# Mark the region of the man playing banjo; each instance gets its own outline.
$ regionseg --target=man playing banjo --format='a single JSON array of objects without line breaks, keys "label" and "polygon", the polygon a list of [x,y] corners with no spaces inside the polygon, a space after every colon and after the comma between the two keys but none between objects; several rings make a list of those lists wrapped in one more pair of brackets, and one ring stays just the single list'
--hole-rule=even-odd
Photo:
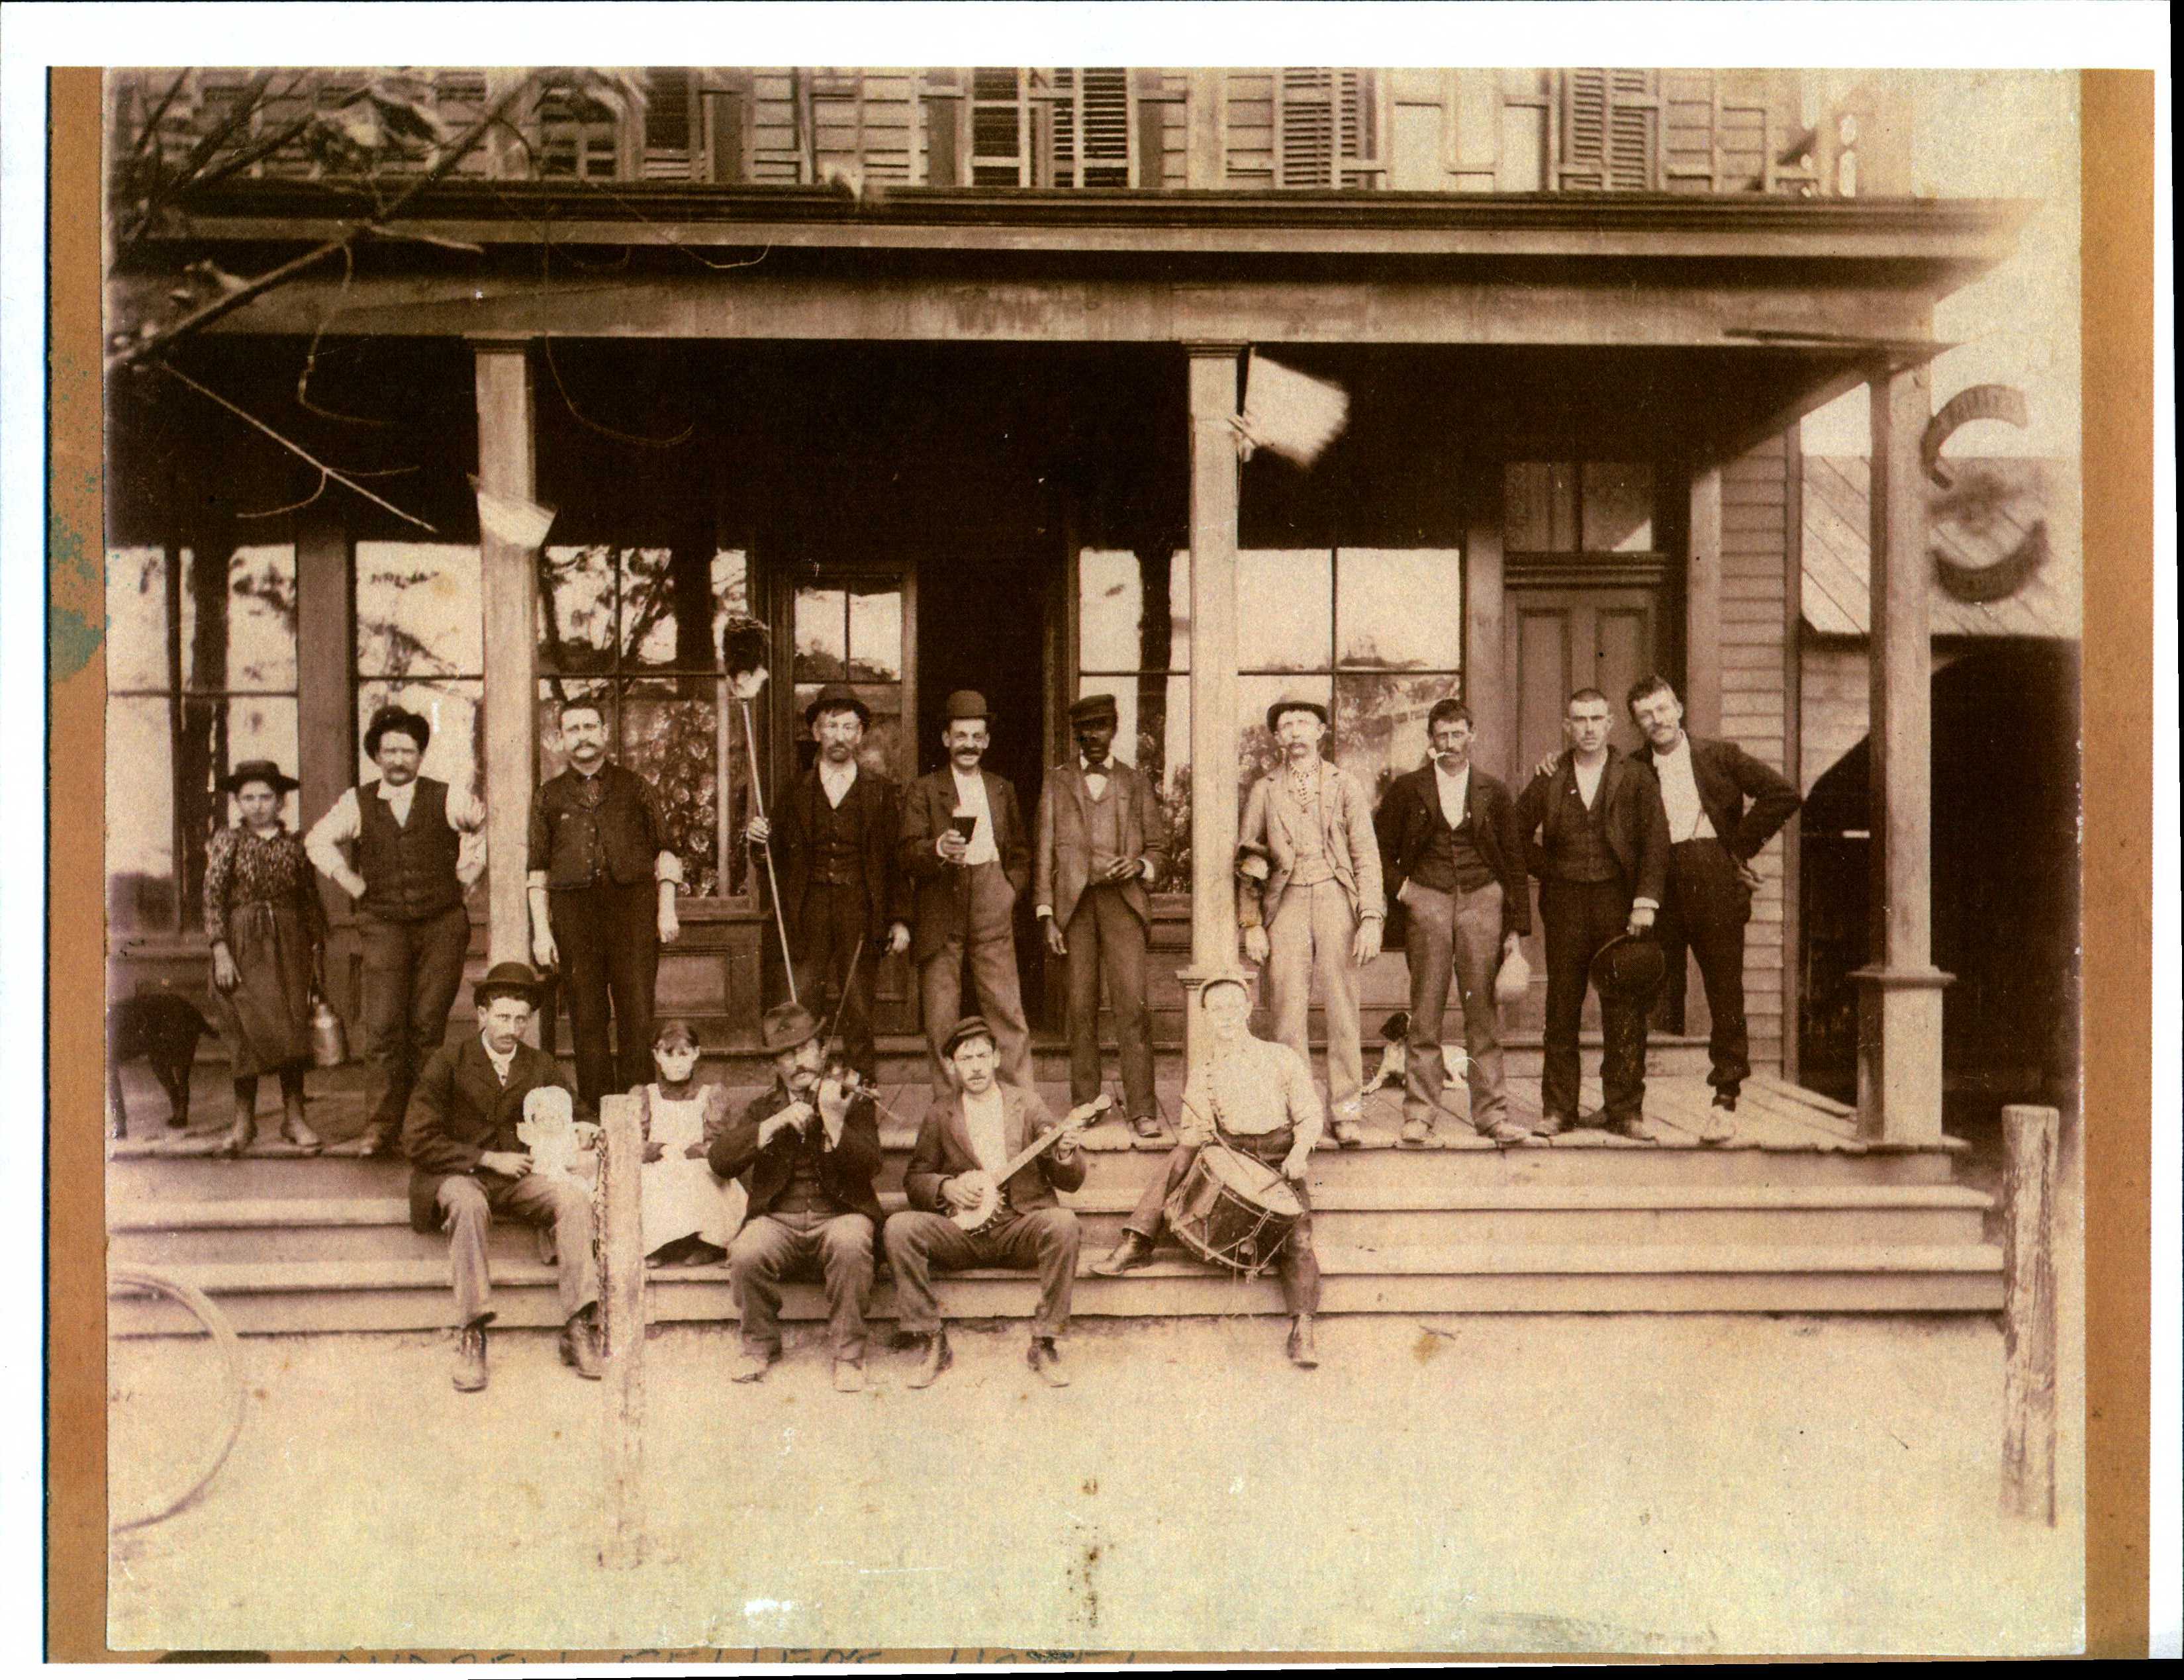
[{"label": "man playing banjo", "polygon": [[1166,1202],[1209,1143],[1217,1143],[1279,1170],[1304,1209],[1282,1246],[1278,1265],[1285,1305],[1291,1319],[1286,1349],[1291,1361],[1306,1369],[1318,1366],[1313,1321],[1319,1303],[1320,1273],[1312,1241],[1304,1174],[1323,1128],[1325,1115],[1308,1065],[1286,1045],[1254,1038],[1247,1030],[1251,1002],[1245,982],[1231,975],[1208,979],[1198,998],[1210,1037],[1210,1052],[1190,1074],[1183,1096],[1179,1143],[1133,1212],[1117,1249],[1091,1268],[1099,1276],[1114,1277],[1149,1262],[1166,1224]]}]

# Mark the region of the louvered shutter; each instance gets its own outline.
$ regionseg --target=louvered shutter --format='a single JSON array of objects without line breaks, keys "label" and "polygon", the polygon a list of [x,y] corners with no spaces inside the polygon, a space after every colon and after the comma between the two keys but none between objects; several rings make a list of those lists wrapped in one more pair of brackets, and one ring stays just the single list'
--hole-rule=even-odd
[{"label": "louvered shutter", "polygon": [[1379,170],[1375,72],[1355,70],[1340,71],[1337,78],[1334,125],[1338,151],[1339,182],[1344,187],[1366,187],[1377,184]]},{"label": "louvered shutter", "polygon": [[1659,103],[1652,70],[1595,69],[1573,69],[1563,72],[1562,139],[1559,183],[1565,189],[1652,191],[1658,181],[1657,142]]},{"label": "louvered shutter", "polygon": [[1019,70],[1013,68],[977,68],[972,70],[972,86],[971,178],[972,186],[1020,186],[1027,184],[1025,166],[1028,154],[1028,122]]},{"label": "louvered shutter", "polygon": [[1334,186],[1336,136],[1334,71],[1326,68],[1288,67],[1279,70],[1277,81],[1277,185],[1286,187],[1315,187]]}]

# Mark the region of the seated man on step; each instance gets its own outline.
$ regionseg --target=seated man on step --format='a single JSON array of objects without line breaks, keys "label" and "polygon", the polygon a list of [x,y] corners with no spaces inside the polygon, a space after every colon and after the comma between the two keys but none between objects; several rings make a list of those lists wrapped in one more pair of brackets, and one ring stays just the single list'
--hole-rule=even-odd
[{"label": "seated man on step", "polygon": [[1000,1198],[993,1220],[977,1230],[965,1230],[950,1215],[978,1206],[985,1184],[1056,1123],[1034,1091],[997,1082],[999,1058],[994,1031],[982,1016],[959,1019],[944,1040],[943,1051],[957,1091],[953,1099],[932,1104],[922,1124],[904,1181],[911,1209],[889,1220],[884,1243],[895,1278],[900,1328],[923,1341],[921,1367],[908,1380],[909,1388],[928,1388],[953,1360],[929,1274],[935,1265],[950,1271],[980,1267],[1036,1268],[1041,1290],[1026,1359],[1033,1371],[1051,1387],[1067,1386],[1068,1379],[1058,1366],[1056,1340],[1067,1327],[1079,1246],[1077,1215],[1057,1203],[1056,1190],[1075,1191],[1084,1183],[1087,1167],[1073,1137],[1066,1135],[999,1185]]},{"label": "seated man on step", "polygon": [[1294,1363],[1307,1369],[1318,1365],[1313,1321],[1319,1302],[1319,1268],[1313,1246],[1305,1173],[1325,1116],[1308,1065],[1285,1045],[1256,1039],[1247,1030],[1251,1003],[1243,980],[1224,975],[1206,982],[1198,998],[1210,1037],[1210,1049],[1185,1082],[1178,1144],[1169,1156],[1165,1171],[1150,1182],[1113,1253],[1091,1268],[1097,1276],[1113,1277],[1149,1262],[1165,1226],[1165,1203],[1206,1146],[1215,1142],[1279,1169],[1306,1210],[1284,1241],[1278,1266],[1286,1308],[1291,1319],[1286,1352]]}]

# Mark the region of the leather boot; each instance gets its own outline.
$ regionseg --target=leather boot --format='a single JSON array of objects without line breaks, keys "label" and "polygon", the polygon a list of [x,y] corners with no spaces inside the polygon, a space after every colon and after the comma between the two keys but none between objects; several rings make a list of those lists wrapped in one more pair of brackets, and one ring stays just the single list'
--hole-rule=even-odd
[{"label": "leather boot", "polygon": [[282,1082],[283,1121],[280,1134],[283,1140],[305,1154],[316,1154],[323,1148],[322,1141],[306,1122],[304,1099],[301,1079],[299,1075],[292,1081],[285,1076]]},{"label": "leather boot", "polygon": [[595,1382],[604,1377],[604,1364],[596,1338],[596,1312],[592,1307],[586,1307],[566,1322],[560,1340],[560,1355],[563,1363],[574,1368],[580,1377]]},{"label": "leather boot", "polygon": [[1033,1372],[1050,1387],[1061,1388],[1069,1386],[1070,1378],[1060,1367],[1058,1349],[1054,1338],[1034,1334],[1028,1344],[1026,1355],[1027,1363]]},{"label": "leather boot", "polygon": [[1308,1313],[1298,1315],[1293,1321],[1287,1340],[1287,1355],[1291,1362],[1301,1368],[1316,1368],[1319,1363],[1317,1352],[1312,1316]]},{"label": "leather boot", "polygon": [[488,1382],[485,1321],[480,1319],[459,1329],[456,1338],[454,1361],[452,1376],[453,1386],[459,1392],[471,1393],[485,1389]]},{"label": "leather boot", "polygon": [[234,1118],[231,1130],[220,1147],[220,1154],[232,1158],[240,1158],[254,1145],[258,1135],[254,1113],[258,1080],[253,1077],[234,1081]]},{"label": "leather boot", "polygon": [[1140,1233],[1126,1230],[1117,1245],[1106,1258],[1095,1263],[1089,1269],[1095,1276],[1117,1277],[1128,1271],[1150,1263],[1153,1258],[1153,1245]]},{"label": "leather boot", "polygon": [[907,1380],[906,1386],[916,1390],[930,1387],[954,1361],[944,1327],[923,1338],[923,1355],[918,1368]]}]

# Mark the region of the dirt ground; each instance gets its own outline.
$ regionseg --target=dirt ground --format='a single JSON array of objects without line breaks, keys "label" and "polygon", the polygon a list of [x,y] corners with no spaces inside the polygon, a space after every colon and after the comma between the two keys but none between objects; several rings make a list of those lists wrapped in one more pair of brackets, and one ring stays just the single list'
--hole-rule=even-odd
[{"label": "dirt ground", "polygon": [[[445,1339],[426,1335],[251,1338],[252,1411],[236,1454],[197,1506],[114,1543],[109,1625],[114,1648],[536,1649],[777,1646],[1163,1650],[2063,1652],[2079,1643],[2081,1496],[2072,1475],[2056,1531],[1997,1516],[2002,1337],[1992,1320],[1628,1316],[1337,1319],[1322,1328],[1322,1370],[1289,1368],[1275,1321],[1080,1321],[1067,1346],[1073,1387],[1048,1391],[1022,1365],[1022,1327],[958,1330],[956,1366],[930,1392],[907,1391],[908,1354],[874,1351],[870,1393],[838,1396],[807,1330],[762,1386],[727,1383],[733,1332],[708,1326],[662,1328],[648,1342],[648,1560],[632,1572],[600,1568],[602,1390],[563,1370],[545,1333],[499,1336],[486,1394],[453,1392]],[[119,1343],[113,1376],[116,1483],[136,1485],[204,1438],[202,1345]],[[2074,1416],[2062,1456],[2079,1459]]]}]

